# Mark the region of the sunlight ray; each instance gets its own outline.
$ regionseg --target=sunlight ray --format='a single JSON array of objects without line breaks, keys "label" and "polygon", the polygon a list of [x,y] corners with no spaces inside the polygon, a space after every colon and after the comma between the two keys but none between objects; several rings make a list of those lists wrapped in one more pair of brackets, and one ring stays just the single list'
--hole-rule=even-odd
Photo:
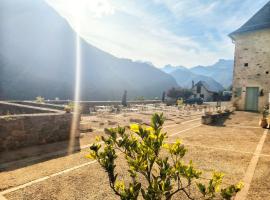
[{"label": "sunlight ray", "polygon": [[[79,135],[80,112],[80,92],[81,72],[81,41],[79,33],[77,32],[75,41],[76,45],[75,44],[76,52],[76,64],[75,69],[76,67],[75,74],[75,78],[74,105],[73,115],[71,127],[69,144],[68,147],[68,154],[71,154],[76,146],[76,139]],[[79,24],[80,23],[76,24],[79,25]]]}]

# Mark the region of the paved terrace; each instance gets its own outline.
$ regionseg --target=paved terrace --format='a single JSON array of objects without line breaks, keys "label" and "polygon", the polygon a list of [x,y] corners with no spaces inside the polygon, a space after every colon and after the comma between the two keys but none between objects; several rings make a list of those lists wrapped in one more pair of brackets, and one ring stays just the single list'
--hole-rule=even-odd
[{"label": "paved terrace", "polygon": [[[105,199],[112,200],[117,199],[109,187],[107,176],[95,161],[84,158],[88,151],[89,144],[93,142],[96,135],[104,135],[102,128],[116,126],[117,124],[126,125],[133,121],[138,121],[144,123],[148,122],[150,115],[136,113],[138,114],[125,114],[101,116],[87,116],[82,119],[93,124],[93,132],[85,132],[80,140],[80,147],[81,151],[68,156],[63,156],[65,151],[60,147],[66,147],[64,143],[52,144],[47,146],[24,149],[19,152],[14,152],[8,155],[2,155],[2,159],[0,177],[0,194],[3,199],[13,200],[22,199],[65,199],[78,200],[90,199],[101,200]],[[255,113],[235,112],[224,122],[216,126],[211,126],[201,125],[200,120],[200,115],[192,114],[180,118],[172,113],[167,114],[167,120],[164,128],[169,134],[168,142],[174,142],[177,138],[181,139],[188,149],[188,153],[185,157],[186,161],[192,159],[196,167],[204,171],[205,178],[209,177],[213,170],[225,172],[224,185],[232,184],[242,180],[245,182],[245,187],[236,199],[246,199],[251,200],[266,199],[270,199],[270,195],[269,191],[270,187],[269,165],[270,161],[270,138],[268,134],[268,130],[261,129],[258,125],[260,115]],[[16,159],[16,155],[25,156],[30,152],[36,152],[36,156],[18,161],[11,161],[8,159]],[[125,177],[124,171],[126,167],[120,154],[117,165],[121,166],[117,169]],[[174,199],[181,199],[179,196]]]}]

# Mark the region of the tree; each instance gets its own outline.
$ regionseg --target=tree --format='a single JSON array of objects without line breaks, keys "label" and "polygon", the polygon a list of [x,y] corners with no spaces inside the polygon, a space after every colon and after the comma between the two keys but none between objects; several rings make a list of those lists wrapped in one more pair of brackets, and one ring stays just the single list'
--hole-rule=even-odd
[{"label": "tree", "polygon": [[[197,199],[212,199],[216,198],[229,200],[243,187],[242,182],[236,185],[232,185],[226,188],[219,190],[224,174],[215,172],[207,184],[200,182],[202,172],[196,169],[193,165],[192,161],[186,164],[183,159],[187,150],[178,140],[173,144],[164,143],[167,133],[161,131],[164,123],[164,119],[163,114],[153,114],[150,127],[145,127],[134,124],[130,126],[131,134],[125,132],[125,128],[119,127],[108,130],[110,135],[108,138],[102,137],[104,144],[104,148],[101,148],[101,143],[93,144],[90,148],[90,152],[89,157],[96,159],[103,169],[107,172],[110,186],[116,195],[122,200],[137,200],[140,194],[146,200],[160,200],[162,199],[171,200],[174,195],[182,195],[189,199],[196,199],[197,191],[200,194]],[[117,151],[123,153],[129,167],[128,173],[130,180],[126,185],[123,180],[119,181],[118,175],[115,169],[116,167]],[[159,153],[163,150],[167,151],[168,156],[163,156]],[[194,185],[197,189],[194,191]]]},{"label": "tree", "polygon": [[127,91],[125,90],[123,95],[122,98],[122,105],[125,107],[127,107]]},{"label": "tree", "polygon": [[162,94],[162,101],[164,104],[166,96],[166,92],[164,91]]},{"label": "tree", "polygon": [[170,89],[167,92],[167,96],[174,99],[178,99],[181,98],[186,99],[188,98],[193,94],[191,89],[179,88],[174,88],[174,87]]}]

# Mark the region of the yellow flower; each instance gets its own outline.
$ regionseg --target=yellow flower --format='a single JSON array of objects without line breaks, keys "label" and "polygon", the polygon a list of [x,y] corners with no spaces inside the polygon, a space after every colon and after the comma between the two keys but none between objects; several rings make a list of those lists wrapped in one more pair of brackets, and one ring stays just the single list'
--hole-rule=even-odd
[{"label": "yellow flower", "polygon": [[151,127],[146,127],[145,130],[150,131],[148,132],[153,133],[154,131],[155,130]]},{"label": "yellow flower", "polygon": [[177,146],[181,145],[182,141],[179,139],[177,139],[175,143],[176,147]]},{"label": "yellow flower", "polygon": [[236,183],[236,188],[240,190],[241,189],[244,187],[244,184],[241,180],[237,185]]},{"label": "yellow flower", "polygon": [[139,132],[139,125],[137,124],[130,124],[130,130],[134,132]]},{"label": "yellow flower", "polygon": [[116,190],[119,191],[124,191],[125,187],[125,185],[123,181],[117,181],[115,185]]},{"label": "yellow flower", "polygon": [[170,147],[171,146],[167,143],[166,143],[162,145],[164,147],[162,148],[169,149]]},{"label": "yellow flower", "polygon": [[151,133],[149,135],[150,140],[151,139],[156,139],[157,137],[155,134]]},{"label": "yellow flower", "polygon": [[85,157],[89,159],[95,159],[96,157],[96,155],[92,153],[88,154],[85,156]]}]

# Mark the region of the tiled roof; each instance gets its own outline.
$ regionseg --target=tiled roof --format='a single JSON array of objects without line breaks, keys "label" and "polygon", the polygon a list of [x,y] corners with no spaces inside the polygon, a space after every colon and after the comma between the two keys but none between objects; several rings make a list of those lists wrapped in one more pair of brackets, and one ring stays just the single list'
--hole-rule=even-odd
[{"label": "tiled roof", "polygon": [[234,35],[243,33],[248,32],[264,29],[270,28],[270,1],[262,8],[252,17],[243,25],[238,29],[230,34],[228,35],[231,37],[235,36]]}]

